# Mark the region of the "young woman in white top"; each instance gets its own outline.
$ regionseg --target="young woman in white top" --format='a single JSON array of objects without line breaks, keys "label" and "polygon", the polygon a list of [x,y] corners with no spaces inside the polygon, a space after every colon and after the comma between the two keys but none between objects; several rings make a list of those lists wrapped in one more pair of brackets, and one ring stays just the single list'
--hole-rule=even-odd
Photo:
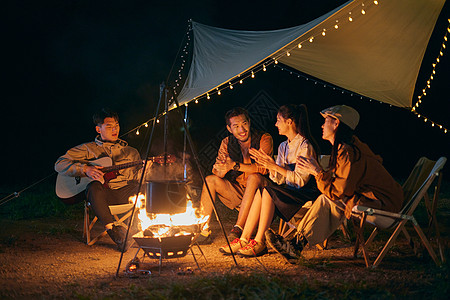
[{"label": "young woman in white top", "polygon": [[[277,116],[277,121],[275,125],[278,129],[280,135],[286,136],[287,140],[281,143],[278,149],[278,154],[276,163],[273,158],[261,151],[250,149],[251,156],[260,164],[267,168],[270,172],[270,179],[275,183],[257,192],[254,199],[240,239],[236,239],[230,243],[232,252],[244,256],[257,256],[266,252],[265,233],[272,222],[275,213],[288,222],[306,202],[315,200],[320,193],[317,188],[313,177],[297,168],[296,161],[298,156],[308,157],[317,159],[318,148],[310,133],[307,109],[305,105],[295,105],[291,104],[280,107]],[[226,245],[220,248],[221,253],[230,254],[230,248]],[[254,239],[250,238],[258,225],[258,230]]]}]

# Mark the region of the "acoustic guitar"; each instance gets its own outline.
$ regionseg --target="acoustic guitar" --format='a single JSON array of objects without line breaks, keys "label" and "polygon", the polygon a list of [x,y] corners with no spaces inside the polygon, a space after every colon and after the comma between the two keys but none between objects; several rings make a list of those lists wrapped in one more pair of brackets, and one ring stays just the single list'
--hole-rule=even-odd
[{"label": "acoustic guitar", "polygon": [[[82,201],[85,197],[84,192],[88,184],[94,180],[85,176],[77,176],[75,177],[58,174],[56,181],[56,195],[66,204],[74,204]],[[103,157],[89,162],[89,165],[94,166],[99,166],[104,167],[100,170],[104,173],[101,183],[107,187],[107,183],[111,180],[117,177],[119,170],[136,166],[143,165],[144,160],[140,160],[116,165],[112,165],[112,159],[109,157]],[[172,155],[162,155],[149,158],[149,160],[160,164],[169,164],[174,162],[176,158]]]}]

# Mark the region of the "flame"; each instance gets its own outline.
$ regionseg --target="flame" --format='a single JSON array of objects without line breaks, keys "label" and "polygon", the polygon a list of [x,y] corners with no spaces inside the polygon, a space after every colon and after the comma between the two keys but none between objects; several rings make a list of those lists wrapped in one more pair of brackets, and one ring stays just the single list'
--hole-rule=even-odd
[{"label": "flame", "polygon": [[156,237],[157,236],[162,236],[169,230],[171,226],[182,226],[200,224],[204,224],[208,220],[208,216],[201,216],[197,217],[196,212],[197,211],[193,208],[193,204],[191,200],[187,200],[186,211],[187,212],[175,214],[147,214],[145,207],[145,195],[140,192],[137,198],[136,195],[129,197],[129,201],[133,203],[138,200],[136,207],[139,208],[138,217],[142,230],[149,228],[150,226],[159,225],[165,225],[164,227],[158,228],[157,232],[154,232],[156,230],[152,230]]}]

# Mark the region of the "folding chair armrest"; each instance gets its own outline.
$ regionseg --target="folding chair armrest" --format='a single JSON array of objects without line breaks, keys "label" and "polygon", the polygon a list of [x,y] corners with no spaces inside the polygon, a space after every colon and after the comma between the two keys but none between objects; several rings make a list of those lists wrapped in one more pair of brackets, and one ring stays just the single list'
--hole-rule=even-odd
[{"label": "folding chair armrest", "polygon": [[396,219],[404,219],[408,220],[415,221],[414,217],[412,216],[396,213],[381,210],[363,206],[354,206],[353,212],[360,213],[365,213],[368,215],[377,215],[389,217]]}]

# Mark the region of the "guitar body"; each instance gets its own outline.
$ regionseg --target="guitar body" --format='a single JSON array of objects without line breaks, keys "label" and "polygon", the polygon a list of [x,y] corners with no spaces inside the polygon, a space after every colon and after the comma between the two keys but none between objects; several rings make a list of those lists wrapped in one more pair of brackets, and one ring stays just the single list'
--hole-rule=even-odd
[{"label": "guitar body", "polygon": [[[56,194],[65,204],[74,204],[83,201],[85,197],[84,192],[88,184],[94,180],[84,176],[80,177],[67,176],[58,174],[56,182]],[[106,186],[108,182],[118,176],[118,170],[138,166],[142,166],[144,162],[143,160],[134,161],[112,166],[112,159],[109,157],[104,157],[89,162],[89,165],[103,167],[102,172],[104,173],[103,180],[100,182]],[[160,164],[172,164],[175,160],[175,156],[168,154],[170,155],[164,155],[153,157],[149,157],[148,160]]]},{"label": "guitar body", "polygon": [[[87,177],[75,177],[58,174],[56,181],[56,193],[59,198],[66,204],[74,204],[82,201],[85,197],[84,192],[88,184],[94,180]],[[112,166],[112,161],[110,157],[104,157],[92,161],[91,160],[89,164],[93,166],[97,166],[108,167]],[[108,172],[108,181],[116,176],[111,176]]]}]

